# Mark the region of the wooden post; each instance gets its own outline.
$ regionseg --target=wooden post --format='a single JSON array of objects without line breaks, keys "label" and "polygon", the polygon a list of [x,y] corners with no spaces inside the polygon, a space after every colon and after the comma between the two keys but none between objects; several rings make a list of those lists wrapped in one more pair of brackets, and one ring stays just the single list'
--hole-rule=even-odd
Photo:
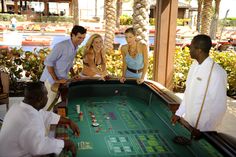
[{"label": "wooden post", "polygon": [[160,83],[166,87],[170,89],[172,89],[173,85],[173,81],[174,61],[175,44],[176,34],[176,23],[178,7],[178,0],[158,0],[156,4],[156,20],[157,18],[156,25],[156,30],[155,37],[156,35],[155,44],[154,54],[153,77],[154,81],[156,81]]},{"label": "wooden post", "polygon": [[49,5],[48,0],[45,0],[44,3],[44,12],[45,16],[49,16]]},{"label": "wooden post", "polygon": [[69,3],[69,16],[72,16],[73,14],[73,5],[72,1],[70,2]]},{"label": "wooden post", "polygon": [[2,13],[3,13],[7,12],[6,3],[6,1],[5,0],[1,0],[1,7],[2,11],[1,9]]},{"label": "wooden post", "polygon": [[17,14],[18,14],[18,0],[14,0],[14,13]]},{"label": "wooden post", "polygon": [[79,12],[79,4],[78,0],[73,0],[73,14],[74,12],[73,17],[74,21],[74,25],[79,25],[79,20],[80,19],[79,15],[80,17]]}]

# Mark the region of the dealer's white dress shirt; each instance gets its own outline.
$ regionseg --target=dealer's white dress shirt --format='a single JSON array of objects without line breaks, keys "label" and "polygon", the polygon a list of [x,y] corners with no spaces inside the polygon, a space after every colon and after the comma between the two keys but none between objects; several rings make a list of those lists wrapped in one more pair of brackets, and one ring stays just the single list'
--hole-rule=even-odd
[{"label": "dealer's white dress shirt", "polygon": [[64,141],[62,140],[47,137],[45,132],[45,128],[52,124],[56,124],[59,122],[60,116],[54,113],[45,111],[42,110],[38,111],[31,106],[21,102],[20,104],[16,104],[12,106],[6,114],[0,133],[0,157],[29,157],[34,155],[38,155],[54,153],[59,154],[62,150],[64,146]]},{"label": "dealer's white dress shirt", "polygon": [[[184,117],[185,120],[188,121],[191,126],[195,127],[195,126],[203,100],[207,85],[207,83],[213,61],[209,56],[200,64],[195,60],[191,66],[188,75],[186,83],[186,88],[183,100],[179,108],[176,112],[176,115]],[[221,122],[226,111],[226,105],[227,97],[226,93],[227,87],[227,75],[224,69],[216,63],[215,63],[213,68],[211,77],[203,108],[199,121],[197,128],[201,131],[215,131],[217,127]]]}]

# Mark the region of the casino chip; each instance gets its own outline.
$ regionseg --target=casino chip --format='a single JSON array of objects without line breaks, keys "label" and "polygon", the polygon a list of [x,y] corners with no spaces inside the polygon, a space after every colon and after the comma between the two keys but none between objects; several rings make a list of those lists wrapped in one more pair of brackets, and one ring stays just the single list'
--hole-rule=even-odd
[{"label": "casino chip", "polygon": [[98,127],[99,125],[99,123],[92,123],[93,128],[94,127]]},{"label": "casino chip", "polygon": [[95,115],[93,114],[92,113],[91,118],[95,118]]},{"label": "casino chip", "polygon": [[92,122],[95,123],[98,121],[95,119],[93,119]]}]

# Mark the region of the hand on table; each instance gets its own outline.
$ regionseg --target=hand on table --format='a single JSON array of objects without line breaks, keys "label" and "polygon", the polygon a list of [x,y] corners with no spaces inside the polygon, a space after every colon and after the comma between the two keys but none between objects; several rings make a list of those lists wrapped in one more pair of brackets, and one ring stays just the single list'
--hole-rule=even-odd
[{"label": "hand on table", "polygon": [[76,157],[76,147],[74,143],[72,141],[68,140],[64,140],[64,148],[66,151],[70,151],[72,153],[72,157]]},{"label": "hand on table", "polygon": [[123,83],[127,80],[126,79],[123,75],[120,79],[120,82]]},{"label": "hand on table", "polygon": [[180,117],[176,115],[173,115],[171,118],[171,122],[174,126],[176,123],[176,122],[180,120]]},{"label": "hand on table", "polygon": [[56,80],[55,83],[63,84],[67,82],[67,80],[65,79],[58,79],[60,80]]},{"label": "hand on table", "polygon": [[106,81],[106,79],[108,75],[109,74],[105,71],[106,72],[103,72],[99,75],[101,75],[100,80]]},{"label": "hand on table", "polygon": [[71,78],[73,78],[73,80],[80,80],[81,79],[79,75],[75,75]]},{"label": "hand on table", "polygon": [[53,92],[57,93],[61,84],[64,84],[68,81],[65,79],[61,79],[59,80],[54,80],[56,81],[52,84],[51,89]]},{"label": "hand on table", "polygon": [[201,138],[201,134],[200,130],[199,130],[195,128],[194,127],[191,133],[191,139],[199,140]]},{"label": "hand on table", "polygon": [[136,82],[138,83],[136,84],[142,84],[144,81],[144,79],[140,78],[138,78]]}]

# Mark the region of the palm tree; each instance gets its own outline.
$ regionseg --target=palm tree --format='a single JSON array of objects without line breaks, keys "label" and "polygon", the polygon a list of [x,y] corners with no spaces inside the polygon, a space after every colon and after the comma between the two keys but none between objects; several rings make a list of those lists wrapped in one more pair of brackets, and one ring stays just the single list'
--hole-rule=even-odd
[{"label": "palm tree", "polygon": [[104,13],[106,18],[105,19],[105,41],[104,39],[105,52],[107,52],[109,53],[113,51],[113,44],[115,36],[116,19],[116,9],[115,0],[105,0],[105,13]]},{"label": "palm tree", "polygon": [[79,10],[78,7],[79,9],[79,4],[78,0],[73,0],[73,14],[74,24],[77,25],[79,24],[79,15],[78,12],[79,14]]},{"label": "palm tree", "polygon": [[211,38],[214,39],[216,38],[217,29],[219,16],[219,9],[221,0],[215,0],[215,8],[213,17],[211,25],[210,34]]},{"label": "palm tree", "polygon": [[120,17],[122,14],[122,0],[117,0],[117,6],[116,19],[116,27],[119,28],[120,26]]},{"label": "palm tree", "polygon": [[133,26],[136,32],[137,38],[140,41],[146,43],[148,43],[148,35],[149,17],[150,8],[149,1],[147,0],[141,0],[143,1],[138,0],[134,0],[133,9]]},{"label": "palm tree", "polygon": [[210,25],[212,18],[212,0],[204,0],[203,4],[202,19],[201,28],[201,32],[202,34],[206,34],[209,35]]},{"label": "palm tree", "polygon": [[198,7],[197,20],[197,25],[196,29],[199,33],[200,32],[201,20],[202,12],[202,8],[203,0],[198,0]]}]

